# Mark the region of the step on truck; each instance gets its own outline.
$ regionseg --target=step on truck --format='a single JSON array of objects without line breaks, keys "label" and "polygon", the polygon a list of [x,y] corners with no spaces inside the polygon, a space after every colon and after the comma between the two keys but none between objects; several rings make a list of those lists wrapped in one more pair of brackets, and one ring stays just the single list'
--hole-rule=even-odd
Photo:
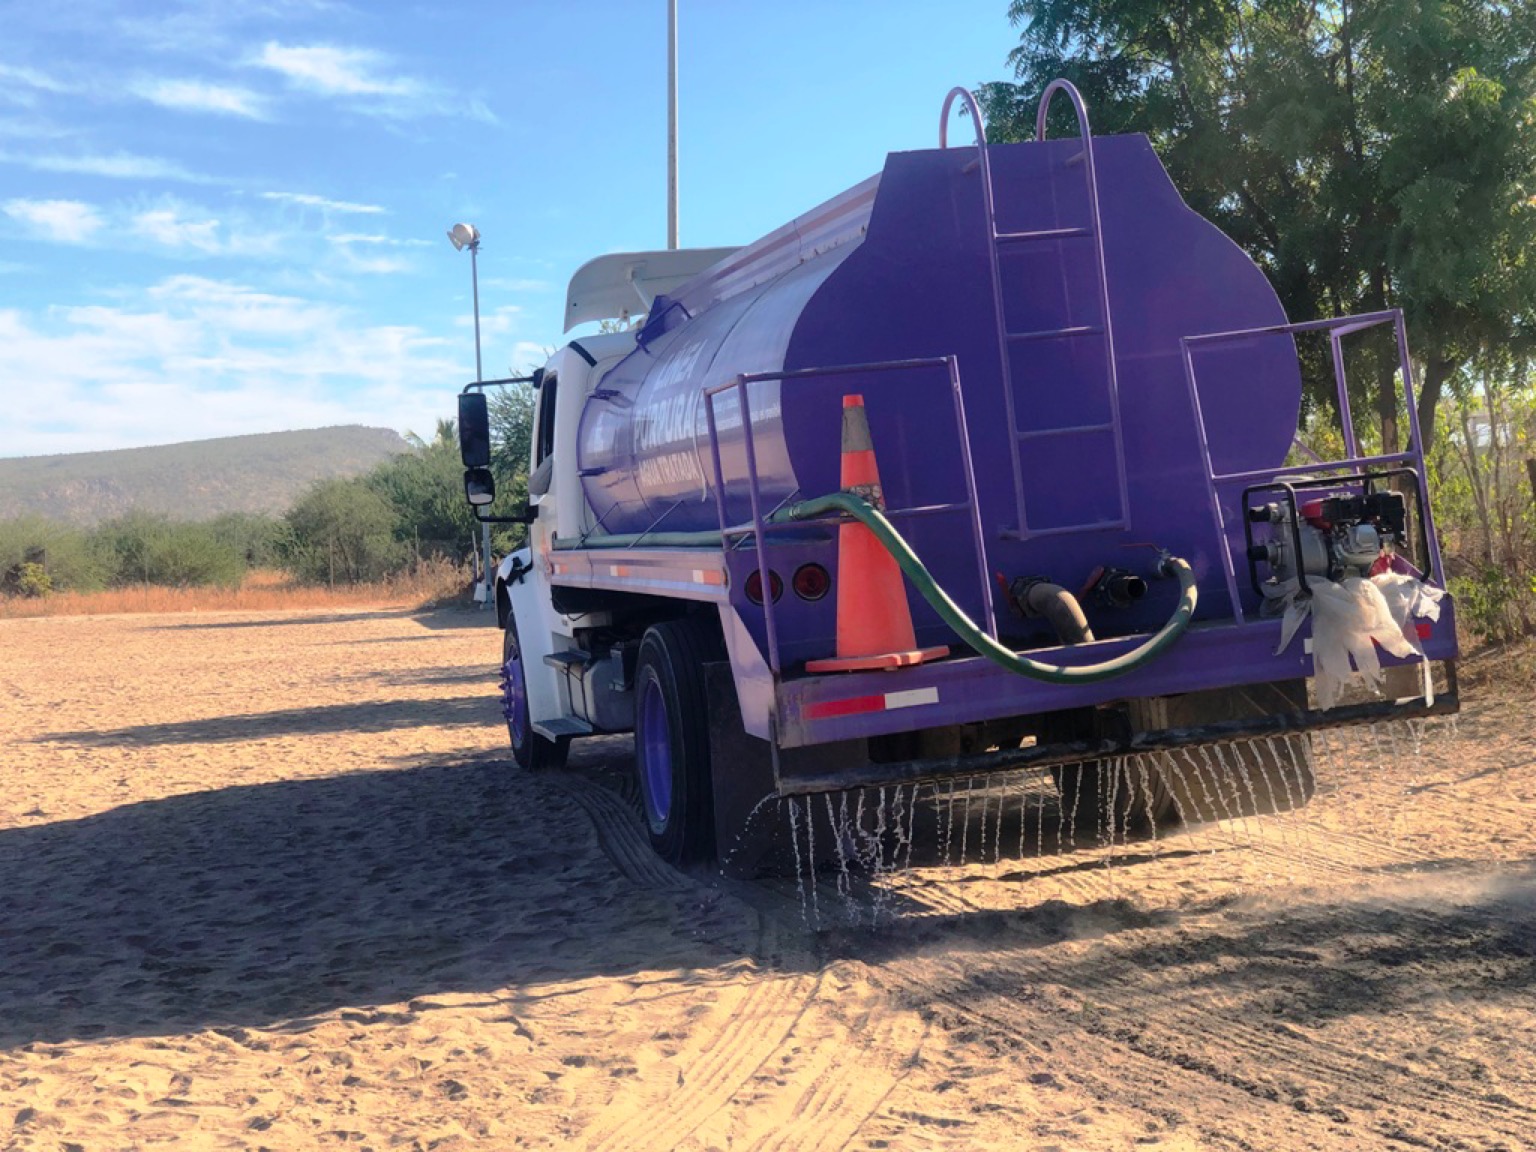
[{"label": "step on truck", "polygon": [[[525,522],[528,545],[499,563],[493,593],[504,640],[500,690],[515,760],[526,771],[562,766],[573,739],[633,731],[638,795],[654,849],[669,862],[712,860],[738,876],[847,847],[830,814],[888,792],[1030,770],[1049,783],[1072,822],[1126,830],[1296,807],[1311,797],[1310,730],[1455,711],[1455,622],[1432,521],[1404,321],[1399,311],[1291,323],[1262,272],[1235,243],[1185,205],[1144,135],[1093,136],[1079,93],[1059,80],[1043,94],[1034,141],[989,146],[974,98],[957,88],[944,103],[937,149],[890,154],[881,172],[743,248],[609,254],[580,267],[569,284],[565,325],[643,315],[632,329],[572,339],[526,381],[537,390],[527,507],[497,516],[483,384],[463,390],[459,418],[467,497],[482,519]],[[1346,376],[1352,345],[1369,339],[1397,362],[1408,449],[1374,453],[1357,437]],[[1331,364],[1342,457],[1325,459],[1298,440],[1307,341]],[[1321,592],[1377,606],[1376,585],[1391,579],[1397,637],[1363,623],[1353,649],[1306,614]],[[1336,697],[1342,676],[1383,669],[1384,695]],[[1054,97],[1071,103],[1079,132],[1047,139],[1046,114]],[[1227,764],[1236,783],[1189,782],[1175,766]],[[967,108],[976,139],[950,147],[946,129],[954,103]],[[804,827],[762,817],[769,800],[821,796],[788,810]]]}]

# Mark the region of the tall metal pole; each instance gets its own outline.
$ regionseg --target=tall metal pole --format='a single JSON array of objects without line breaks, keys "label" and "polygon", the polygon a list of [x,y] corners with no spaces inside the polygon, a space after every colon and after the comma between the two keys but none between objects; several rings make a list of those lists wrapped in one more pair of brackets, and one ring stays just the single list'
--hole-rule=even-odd
[{"label": "tall metal pole", "polygon": [[481,355],[480,321],[478,303],[477,257],[479,242],[478,237],[470,246],[472,265],[472,292],[473,298],[477,383],[483,382],[483,373]]},{"label": "tall metal pole", "polygon": [[668,0],[668,250],[676,250],[679,246],[678,207],[678,111],[677,88],[677,0]]},{"label": "tall metal pole", "polygon": [[[493,589],[491,563],[491,525],[487,522],[482,522],[481,573],[481,589],[478,598],[482,611],[493,599]],[[472,268],[472,291],[475,333],[476,371],[476,383],[483,382],[480,324],[478,301],[478,283],[477,260],[479,241],[478,235],[470,245]]]}]

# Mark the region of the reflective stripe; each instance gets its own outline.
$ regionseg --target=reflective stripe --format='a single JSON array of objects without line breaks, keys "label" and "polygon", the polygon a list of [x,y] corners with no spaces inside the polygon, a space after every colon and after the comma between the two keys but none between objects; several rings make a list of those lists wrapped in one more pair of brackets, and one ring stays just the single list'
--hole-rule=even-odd
[{"label": "reflective stripe", "polygon": [[847,698],[840,700],[816,702],[807,706],[806,713],[809,719],[822,719],[938,703],[940,698],[937,686],[925,688]]}]

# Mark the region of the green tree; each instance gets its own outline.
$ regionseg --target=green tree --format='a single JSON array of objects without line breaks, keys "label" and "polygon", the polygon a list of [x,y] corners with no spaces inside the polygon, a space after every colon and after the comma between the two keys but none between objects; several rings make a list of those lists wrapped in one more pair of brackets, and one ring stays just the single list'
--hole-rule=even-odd
[{"label": "green tree", "polygon": [[282,519],[268,515],[236,512],[223,514],[207,522],[208,529],[216,538],[239,554],[247,567],[259,568],[280,566],[283,558],[283,539],[286,528]]},{"label": "green tree", "polygon": [[318,583],[353,583],[382,579],[398,569],[405,554],[396,534],[397,516],[393,505],[363,478],[324,480],[314,485],[284,517],[288,530],[287,551],[289,568],[301,579]]},{"label": "green tree", "polygon": [[[1149,134],[1186,201],[1236,239],[1269,274],[1294,319],[1403,307],[1424,372],[1419,395],[1420,420],[1430,441],[1438,399],[1457,372],[1482,356],[1531,347],[1536,329],[1536,0],[1285,0],[1014,0],[1009,13],[1022,28],[1021,42],[1010,57],[1018,82],[986,84],[981,97],[993,139],[1024,139],[1033,134],[1036,100],[1050,79],[1064,75],[1084,91],[1098,132],[1140,131]],[[1386,449],[1399,442],[1392,357],[1377,346],[1368,375]],[[1067,117],[1064,101],[1052,115]]]},{"label": "green tree", "polygon": [[387,501],[396,515],[394,534],[408,556],[444,556],[459,561],[472,551],[478,527],[463,492],[463,469],[459,457],[454,420],[439,420],[431,442],[411,434],[406,437],[413,449],[377,466],[365,479],[369,487]]}]

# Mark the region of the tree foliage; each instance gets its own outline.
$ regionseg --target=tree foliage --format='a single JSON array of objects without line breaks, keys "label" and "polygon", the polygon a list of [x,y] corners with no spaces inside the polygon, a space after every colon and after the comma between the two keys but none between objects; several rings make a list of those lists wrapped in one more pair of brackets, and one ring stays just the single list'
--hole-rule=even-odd
[{"label": "tree foliage", "polygon": [[[1187,202],[1238,241],[1268,274],[1295,319],[1403,307],[1424,373],[1419,406],[1428,441],[1440,392],[1465,366],[1492,353],[1530,353],[1536,333],[1536,0],[1284,0],[1014,0],[1010,15],[1023,32],[1011,58],[1018,82],[985,85],[981,97],[993,139],[1025,139],[1033,135],[1036,101],[1050,79],[1064,75],[1082,89],[1098,132],[1140,131],[1149,134]],[[1377,351],[1371,380],[1385,446],[1395,445],[1397,429],[1391,357]]]},{"label": "tree foliage", "polygon": [[[521,507],[527,500],[528,469],[531,458],[534,416],[537,394],[531,386],[524,383],[499,387],[488,395],[492,450],[492,468],[498,487],[498,509]],[[522,525],[516,525],[494,535],[497,548],[504,552],[520,547],[527,536]]]},{"label": "tree foliage", "polygon": [[183,522],[139,511],[106,523],[91,532],[88,544],[109,570],[108,582],[113,585],[147,584],[166,587],[185,587],[211,585],[237,586],[246,572],[246,545],[233,534],[232,525],[218,526],[216,522]]},{"label": "tree foliage", "polygon": [[363,479],[330,479],[315,484],[284,517],[290,535],[286,550],[288,567],[301,579],[317,583],[353,583],[380,580],[399,568],[405,555],[397,536],[398,514],[390,502]]},{"label": "tree foliage", "polygon": [[453,420],[439,420],[431,442],[412,435],[406,438],[413,449],[379,465],[361,481],[390,505],[395,517],[393,533],[405,556],[417,559],[435,555],[461,559],[473,550],[478,527],[464,496],[455,425]]}]

